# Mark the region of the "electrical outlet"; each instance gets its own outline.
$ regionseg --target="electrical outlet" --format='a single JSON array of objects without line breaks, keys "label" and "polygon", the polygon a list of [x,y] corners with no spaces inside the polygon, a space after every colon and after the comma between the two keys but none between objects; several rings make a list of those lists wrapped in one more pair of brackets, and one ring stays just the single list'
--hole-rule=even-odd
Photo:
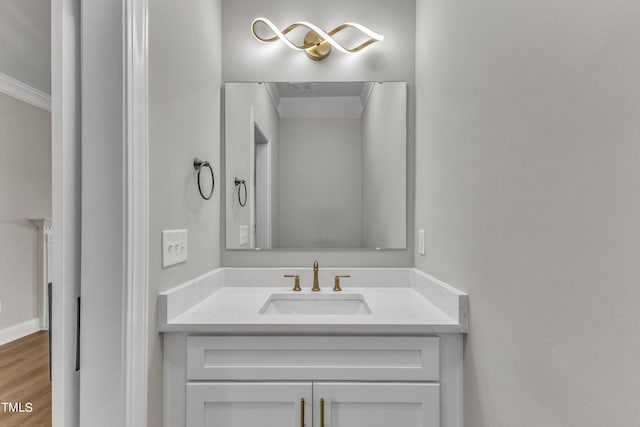
[{"label": "electrical outlet", "polygon": [[418,230],[418,250],[420,255],[425,256],[426,254],[425,230]]},{"label": "electrical outlet", "polygon": [[164,230],[162,233],[162,258],[163,268],[164,268],[187,261],[188,255],[187,234],[187,230]]},{"label": "electrical outlet", "polygon": [[244,246],[248,245],[249,241],[249,227],[247,226],[240,226],[239,229],[239,244],[240,246]]}]

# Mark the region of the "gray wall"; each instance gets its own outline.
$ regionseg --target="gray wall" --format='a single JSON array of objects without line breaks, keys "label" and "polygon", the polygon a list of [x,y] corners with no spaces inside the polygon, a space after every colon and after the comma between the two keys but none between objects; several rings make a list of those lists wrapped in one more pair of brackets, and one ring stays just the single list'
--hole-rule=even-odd
[{"label": "gray wall", "polygon": [[0,0],[0,72],[48,94],[51,93],[51,0]]},{"label": "gray wall", "polygon": [[388,82],[374,85],[362,118],[363,146],[362,189],[362,227],[363,247],[406,248],[406,195],[405,191],[407,181],[405,171],[407,163],[405,142],[407,133],[406,113],[407,109],[406,85],[402,82]]},{"label": "gray wall", "polygon": [[[149,3],[149,69],[150,197],[149,260],[150,306],[149,426],[162,426],[162,366],[161,339],[156,329],[157,293],[214,269],[220,265],[220,205],[221,195],[220,132],[220,93],[221,89],[220,66],[220,0],[197,0],[186,2],[160,0]],[[189,257],[188,262],[165,269],[161,268],[161,230],[183,228],[188,229]],[[211,162],[215,171],[216,187],[212,200],[204,201],[198,194],[192,162],[195,156]]]},{"label": "gray wall", "polygon": [[[38,317],[38,290],[37,286],[38,258],[37,233],[29,218],[51,217],[51,113],[0,93],[0,232],[10,244],[0,248],[0,299],[2,306],[0,317],[0,330],[31,320]],[[46,93],[51,93],[51,6],[49,0],[1,0],[0,5],[0,73]],[[24,167],[23,159],[33,159],[33,167]]]},{"label": "gray wall", "polygon": [[279,192],[279,248],[357,248],[362,246],[362,205],[361,201],[362,187],[362,128],[360,119],[322,118],[281,118],[279,124],[280,143],[278,184]]},{"label": "gray wall", "polygon": [[[386,0],[355,0],[347,2],[336,0],[326,0],[320,8],[316,3],[293,0],[275,0],[266,2],[258,0],[223,1],[223,52],[222,75],[223,81],[326,81],[337,80],[408,81],[409,88],[413,88],[415,68],[415,0],[390,1]],[[249,30],[250,24],[256,16],[266,16],[282,29],[297,20],[308,20],[321,27],[328,29],[347,21],[356,21],[386,36],[385,40],[358,54],[350,56],[335,52],[322,62],[311,61],[302,52],[296,52],[281,44],[265,45],[255,40]],[[269,252],[223,251],[222,260],[224,266],[264,266],[277,265],[308,266],[315,259],[320,260],[320,265],[349,266],[411,266],[413,262],[413,234],[408,235],[408,249],[400,251],[350,250],[332,251],[288,251],[282,250]],[[409,162],[407,174],[408,178],[408,224],[413,224],[413,191],[414,171],[413,162]],[[412,160],[414,151],[414,135],[411,131],[408,136],[407,157]],[[414,126],[413,95],[408,100],[409,130]],[[226,182],[224,187],[227,192],[233,191],[233,183]]]},{"label": "gray wall", "polygon": [[637,259],[640,252],[640,115],[640,2],[627,0],[597,1],[495,1],[458,2],[438,0],[418,2],[417,67],[417,166],[416,227],[427,230],[427,257],[415,255],[418,268],[471,293],[471,329],[465,348],[465,425],[471,427],[640,426],[638,403],[640,344],[640,264]]},{"label": "gray wall", "polygon": [[38,249],[37,230],[29,220],[31,218],[51,217],[51,113],[1,93],[0,95],[0,234],[6,244],[0,245],[0,299],[2,306],[0,317],[0,330],[34,319],[38,317]]}]

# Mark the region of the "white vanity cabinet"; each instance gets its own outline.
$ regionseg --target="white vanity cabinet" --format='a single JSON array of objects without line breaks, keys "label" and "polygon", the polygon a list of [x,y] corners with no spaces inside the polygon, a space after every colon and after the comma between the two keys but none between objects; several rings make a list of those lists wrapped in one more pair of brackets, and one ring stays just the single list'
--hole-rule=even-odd
[{"label": "white vanity cabinet", "polygon": [[313,385],[314,407],[313,416],[314,420],[313,427],[351,427],[355,426],[382,427],[398,426],[407,427],[439,427],[439,385],[431,383],[346,383],[338,382],[324,383],[320,382]]},{"label": "white vanity cabinet", "polygon": [[439,385],[418,383],[388,383],[302,382],[298,383],[276,382],[259,383],[251,382],[187,383],[187,399],[186,418],[187,426],[210,427],[287,427],[352,427],[356,426],[379,427],[399,426],[408,427],[439,427]]},{"label": "white vanity cabinet", "polygon": [[165,427],[300,427],[391,427],[462,427],[462,334],[444,334],[428,336],[223,336],[167,333],[165,337]]},{"label": "white vanity cabinet", "polygon": [[261,383],[252,382],[244,383],[221,382],[189,383],[187,389],[186,425],[204,427],[290,427],[311,426],[312,406],[312,383],[289,383],[285,382]]},{"label": "white vanity cabinet", "polygon": [[[308,283],[313,272],[297,268],[221,268],[161,293],[158,302],[158,330],[163,333],[164,395],[163,427],[300,427],[463,427],[463,337],[468,331],[468,295],[416,269],[394,268],[369,268],[335,269],[327,273],[331,278],[338,274],[351,274],[350,287],[338,293],[325,289],[317,293],[292,291],[277,285],[285,274],[299,274]],[[367,305],[368,313],[334,312],[338,302],[356,299]],[[287,301],[296,312],[265,313],[263,309],[276,300]],[[323,301],[324,313],[309,311],[309,299]]]}]

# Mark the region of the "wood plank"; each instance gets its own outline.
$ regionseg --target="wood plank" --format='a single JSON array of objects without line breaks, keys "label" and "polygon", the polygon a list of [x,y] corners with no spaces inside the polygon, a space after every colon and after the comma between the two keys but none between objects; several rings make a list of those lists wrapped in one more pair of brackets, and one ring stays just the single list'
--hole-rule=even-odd
[{"label": "wood plank", "polygon": [[0,402],[14,403],[21,402],[23,409],[28,401],[32,403],[32,413],[12,413],[0,403],[0,427],[26,426],[41,427],[51,426],[51,385],[49,379],[48,352],[48,331],[40,331],[4,345],[0,346]]}]

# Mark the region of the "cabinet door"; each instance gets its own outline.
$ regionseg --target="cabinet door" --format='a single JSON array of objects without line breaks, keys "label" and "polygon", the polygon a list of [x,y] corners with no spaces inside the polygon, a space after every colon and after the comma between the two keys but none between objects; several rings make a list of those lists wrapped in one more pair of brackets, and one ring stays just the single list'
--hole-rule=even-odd
[{"label": "cabinet door", "polygon": [[[337,383],[314,383],[313,389],[314,403],[314,427],[352,427],[356,426],[379,427],[439,427],[439,385],[434,383]],[[324,424],[322,417],[324,411]]]},{"label": "cabinet door", "polygon": [[186,427],[253,427],[257,426],[266,427],[311,427],[312,419],[312,388],[311,383],[187,383]]}]

